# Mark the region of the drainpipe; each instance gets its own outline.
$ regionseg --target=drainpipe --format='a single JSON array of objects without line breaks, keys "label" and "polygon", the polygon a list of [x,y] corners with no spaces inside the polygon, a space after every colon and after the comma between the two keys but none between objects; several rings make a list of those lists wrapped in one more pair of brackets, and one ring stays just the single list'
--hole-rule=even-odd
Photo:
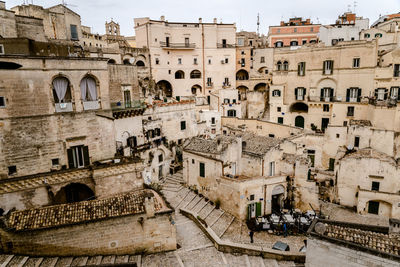
[{"label": "drainpipe", "polygon": [[264,185],[264,216],[266,213],[266,196],[267,194],[266,193],[267,185]]},{"label": "drainpipe", "polygon": [[202,63],[203,67],[202,65],[203,73],[203,85],[204,95],[206,94],[205,79],[205,50],[204,46],[205,42],[204,31],[204,25],[205,24],[201,23],[202,29]]},{"label": "drainpipe", "polygon": [[264,176],[264,159],[262,159],[262,167],[261,165],[262,169],[262,176]]},{"label": "drainpipe", "polygon": [[146,34],[147,42],[147,46],[149,53],[149,66],[150,74],[149,72],[150,76],[150,84],[152,80],[152,60],[150,51],[149,40],[149,34],[148,23],[146,23]]},{"label": "drainpipe", "polygon": [[224,175],[224,168],[223,163],[224,165],[223,161],[221,161],[222,175],[223,177]]}]

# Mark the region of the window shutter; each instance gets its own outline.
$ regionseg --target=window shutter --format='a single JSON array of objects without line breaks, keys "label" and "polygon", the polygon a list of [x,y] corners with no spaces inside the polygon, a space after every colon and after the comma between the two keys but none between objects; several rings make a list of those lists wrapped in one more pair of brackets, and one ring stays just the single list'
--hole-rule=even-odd
[{"label": "window shutter", "polygon": [[398,91],[397,100],[400,100],[400,87],[397,88]]},{"label": "window shutter", "polygon": [[324,96],[324,88],[321,88],[320,98],[322,99]]},{"label": "window shutter", "polygon": [[261,202],[257,202],[256,205],[256,215],[257,217],[261,216]]},{"label": "window shutter", "polygon": [[350,100],[350,90],[352,89],[348,88],[346,92],[346,102],[349,102]]},{"label": "window shutter", "polygon": [[298,65],[298,74],[300,77],[301,64],[300,62]]},{"label": "window shutter", "polygon": [[388,89],[385,89],[384,100],[387,100],[388,96]]},{"label": "window shutter", "polygon": [[360,88],[358,88],[358,93],[357,102],[360,102],[361,101],[362,89]]},{"label": "window shutter", "polygon": [[306,88],[303,88],[303,96],[307,95],[306,94]]},{"label": "window shutter", "polygon": [[330,97],[333,97],[334,93],[334,89],[332,88],[330,88]]},{"label": "window shutter", "polygon": [[84,163],[84,166],[88,166],[90,165],[90,161],[89,154],[88,146],[83,146]]},{"label": "window shutter", "polygon": [[375,94],[374,95],[377,100],[378,97],[378,89],[375,89]]},{"label": "window shutter", "polygon": [[298,88],[295,88],[295,95],[297,99],[298,93]]},{"label": "window shutter", "polygon": [[76,166],[75,167],[73,157],[73,153],[72,149],[67,149],[68,161],[68,165],[70,169],[73,168],[77,167]]},{"label": "window shutter", "polygon": [[325,69],[326,61],[324,61],[323,64],[323,73],[325,76]]},{"label": "window shutter", "polygon": [[334,62],[332,59],[331,64],[331,74],[333,74],[334,66]]}]

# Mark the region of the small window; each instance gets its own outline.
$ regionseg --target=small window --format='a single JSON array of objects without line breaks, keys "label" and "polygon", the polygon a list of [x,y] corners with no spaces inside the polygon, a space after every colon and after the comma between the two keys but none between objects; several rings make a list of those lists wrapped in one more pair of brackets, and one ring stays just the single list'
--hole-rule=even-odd
[{"label": "small window", "polygon": [[348,124],[348,122],[347,121],[343,121],[343,126],[347,126]]},{"label": "small window", "polygon": [[275,162],[270,162],[269,165],[269,176],[274,176],[275,174]]},{"label": "small window", "polygon": [[359,68],[360,66],[360,58],[353,58],[353,68]]},{"label": "small window", "polygon": [[323,104],[323,111],[325,112],[329,112],[330,109],[329,104]]},{"label": "small window", "polygon": [[230,61],[229,60],[228,58],[225,58],[225,62],[226,64]]},{"label": "small window", "polygon": [[208,64],[211,65],[211,59],[208,59]]},{"label": "small window", "polygon": [[0,108],[2,108],[6,107],[6,103],[5,98],[6,97],[0,96]]},{"label": "small window", "polygon": [[296,33],[297,32],[297,28],[294,28],[294,32]]},{"label": "small window", "polygon": [[192,160],[192,164],[195,164],[195,160],[193,158]]},{"label": "small window", "polygon": [[347,109],[347,116],[349,117],[353,117],[354,115],[354,106],[348,106]]},{"label": "small window", "polygon": [[277,107],[277,112],[281,112],[281,107]]},{"label": "small window", "polygon": [[11,166],[8,166],[8,175],[12,175],[17,173],[17,169],[15,165]]},{"label": "small window", "polygon": [[284,120],[284,118],[282,117],[278,117],[277,121],[279,124],[283,124]]},{"label": "small window", "polygon": [[251,195],[250,196],[250,201],[254,201],[255,197],[255,195],[253,194]]},{"label": "small window", "polygon": [[360,139],[360,137],[359,136],[355,136],[354,143],[354,147],[357,148],[359,147]]},{"label": "small window", "polygon": [[155,58],[155,64],[158,65],[159,65],[159,62],[160,64],[159,58]]},{"label": "small window", "polygon": [[381,38],[382,36],[382,34],[381,33],[377,33],[376,35],[375,33],[375,38]]},{"label": "small window", "polygon": [[379,202],[377,201],[369,201],[368,204],[368,213],[373,214],[374,214],[378,215],[379,213]]},{"label": "small window", "polygon": [[366,33],[364,34],[364,38],[370,38],[370,34]]},{"label": "small window", "polygon": [[52,159],[52,166],[58,166],[59,164],[59,160],[57,157],[56,159]]},{"label": "small window", "polygon": [[394,77],[400,77],[400,64],[394,64]]},{"label": "small window", "polygon": [[198,64],[197,58],[194,58],[193,60],[193,64],[196,65]]},{"label": "small window", "polygon": [[0,46],[0,55],[1,55],[5,54],[4,49],[4,47],[1,43]]},{"label": "small window", "polygon": [[212,78],[211,77],[207,77],[207,86],[212,86],[213,85],[212,80]]},{"label": "small window", "polygon": [[200,177],[205,177],[205,164],[200,162],[199,165],[199,173]]},{"label": "small window", "polygon": [[371,190],[374,191],[379,191],[380,183],[378,182],[373,181],[372,183]]},{"label": "small window", "polygon": [[273,90],[272,95],[274,97],[280,97],[281,95],[281,94],[280,90]]},{"label": "small window", "polygon": [[212,117],[211,120],[211,124],[215,124],[215,117]]},{"label": "small window", "polygon": [[79,38],[78,39],[78,34],[77,25],[75,25],[71,24],[70,26],[71,36],[71,40],[78,40]]},{"label": "small window", "polygon": [[334,158],[330,158],[329,161],[329,169],[327,170],[332,171],[334,170],[335,160]]},{"label": "small window", "polygon": [[227,116],[230,117],[236,117],[236,110],[228,110],[227,112]]},{"label": "small window", "polygon": [[265,57],[261,57],[260,59],[260,63],[265,63]]},{"label": "small window", "polygon": [[225,104],[229,104],[230,103],[230,99],[226,98],[225,97],[224,102]]},{"label": "small window", "polygon": [[178,64],[182,64],[182,58],[178,58]]},{"label": "small window", "polygon": [[161,162],[163,161],[163,156],[161,153],[158,157],[158,161]]},{"label": "small window", "polygon": [[181,128],[181,130],[185,130],[186,128],[186,121],[182,121],[180,122]]},{"label": "small window", "polygon": [[332,60],[327,60],[323,62],[323,74],[326,75],[331,75],[333,71],[333,65],[334,61]]},{"label": "small window", "polygon": [[340,138],[340,134],[336,134],[336,138]]},{"label": "small window", "polygon": [[305,76],[305,71],[306,63],[304,62],[300,62],[298,65],[298,76]]},{"label": "small window", "polygon": [[275,136],[274,134],[269,134],[268,136],[272,138],[276,137]]}]

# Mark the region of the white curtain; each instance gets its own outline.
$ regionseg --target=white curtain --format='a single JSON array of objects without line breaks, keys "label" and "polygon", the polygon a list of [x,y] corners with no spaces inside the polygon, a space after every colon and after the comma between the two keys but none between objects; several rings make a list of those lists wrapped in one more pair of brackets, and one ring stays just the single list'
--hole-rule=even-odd
[{"label": "white curtain", "polygon": [[59,101],[60,104],[63,100],[64,100],[68,86],[68,81],[67,79],[62,77],[58,77],[53,80],[53,86]]},{"label": "white curtain", "polygon": [[93,101],[97,100],[97,92],[96,83],[94,79],[90,77],[87,77],[83,78],[80,85],[81,91],[82,100],[85,101]]}]

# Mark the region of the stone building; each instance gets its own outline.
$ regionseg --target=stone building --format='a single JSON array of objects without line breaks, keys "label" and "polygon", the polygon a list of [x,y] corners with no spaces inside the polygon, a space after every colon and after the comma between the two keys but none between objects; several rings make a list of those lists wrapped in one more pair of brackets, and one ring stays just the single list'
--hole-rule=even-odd
[{"label": "stone building", "polygon": [[301,46],[310,43],[317,43],[319,30],[321,25],[319,24],[313,24],[310,19],[303,20],[300,16],[295,18],[290,18],[288,22],[282,21],[279,26],[270,26],[267,38],[269,47],[292,47]]},{"label": "stone building", "polygon": [[53,255],[57,256],[122,255],[128,253],[151,253],[172,250],[176,250],[176,233],[175,226],[171,223],[172,219],[171,215],[173,211],[167,207],[164,201],[154,190],[139,190],[98,200],[92,200],[80,202],[12,212],[5,217],[5,224],[0,229],[0,241],[5,253],[11,253],[35,256],[46,256]]},{"label": "stone building", "polygon": [[211,23],[203,23],[201,17],[198,23],[174,22],[168,22],[163,15],[160,20],[151,20],[148,18],[135,18],[136,44],[138,48],[145,47],[150,50],[152,74],[159,90],[161,95],[167,97],[174,97],[198,95],[207,96],[212,91],[224,88],[235,88],[235,43],[236,39],[235,34],[236,28],[235,24],[227,24],[217,23],[216,19]]}]

